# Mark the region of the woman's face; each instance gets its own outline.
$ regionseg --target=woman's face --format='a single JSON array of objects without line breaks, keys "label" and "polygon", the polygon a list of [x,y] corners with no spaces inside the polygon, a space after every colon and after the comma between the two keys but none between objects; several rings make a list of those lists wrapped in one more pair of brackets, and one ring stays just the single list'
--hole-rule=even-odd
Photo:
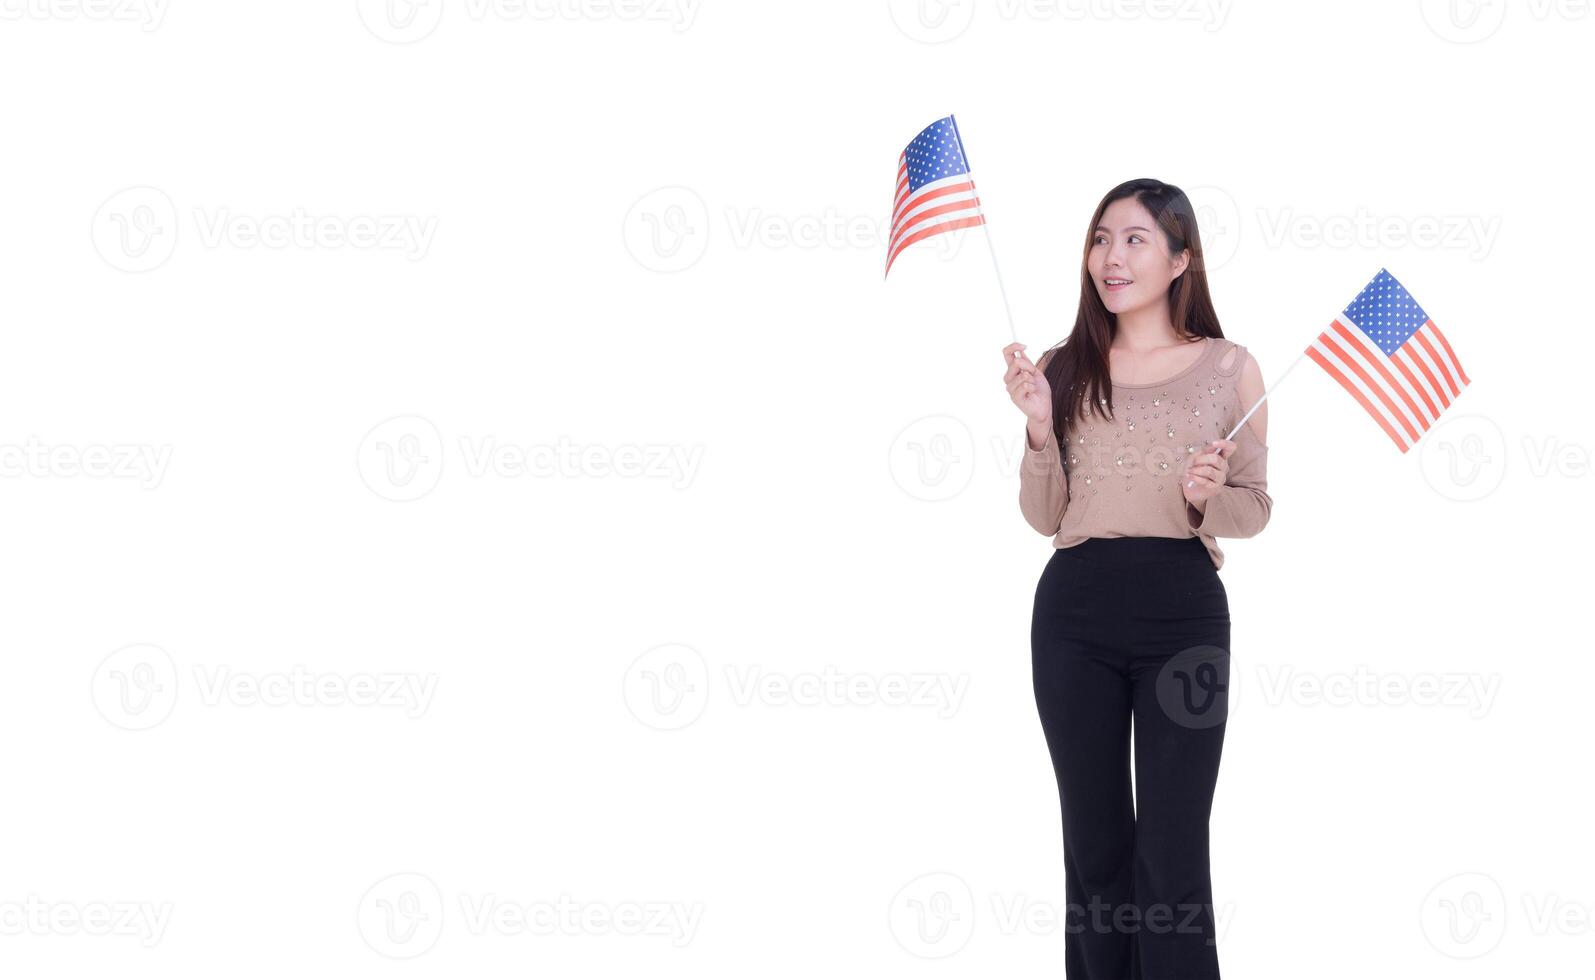
[{"label": "woman's face", "polygon": [[1099,226],[1095,229],[1087,265],[1100,297],[1109,312],[1118,315],[1138,310],[1153,303],[1165,303],[1169,285],[1185,268],[1188,261],[1188,249],[1171,256],[1164,232],[1157,228],[1151,213],[1134,196],[1114,200],[1105,210]]}]

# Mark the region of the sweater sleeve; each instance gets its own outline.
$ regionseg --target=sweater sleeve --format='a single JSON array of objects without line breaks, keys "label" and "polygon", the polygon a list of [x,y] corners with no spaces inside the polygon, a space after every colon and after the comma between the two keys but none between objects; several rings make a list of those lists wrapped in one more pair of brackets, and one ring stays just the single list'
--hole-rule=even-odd
[{"label": "sweater sleeve", "polygon": [[[1267,456],[1266,433],[1268,404],[1264,402],[1234,437],[1237,447],[1229,458],[1225,485],[1206,501],[1205,510],[1200,512],[1187,501],[1186,512],[1192,529],[1216,537],[1248,538],[1264,530],[1271,515],[1272,499],[1267,490]],[[1262,397],[1264,388],[1261,371],[1255,359],[1249,355],[1236,387],[1239,406],[1237,419]]]},{"label": "sweater sleeve", "polygon": [[1040,450],[1030,449],[1028,431],[1022,436],[1024,453],[1020,473],[1020,508],[1027,522],[1039,533],[1050,536],[1057,534],[1067,505],[1067,490],[1064,471],[1055,433],[1049,428],[1046,442]]}]

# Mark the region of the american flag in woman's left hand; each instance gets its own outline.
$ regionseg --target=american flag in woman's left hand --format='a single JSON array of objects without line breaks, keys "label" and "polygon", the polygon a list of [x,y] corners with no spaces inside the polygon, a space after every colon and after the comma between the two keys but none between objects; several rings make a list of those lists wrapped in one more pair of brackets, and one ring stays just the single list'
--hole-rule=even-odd
[{"label": "american flag in woman's left hand", "polygon": [[1404,454],[1412,447],[1471,382],[1452,347],[1424,309],[1386,269],[1381,269],[1335,320],[1304,352],[1342,387],[1365,410]]},{"label": "american flag in woman's left hand", "polygon": [[909,246],[938,234],[984,224],[984,219],[955,120],[949,115],[932,123],[919,133],[900,155],[889,239],[886,274],[898,255]]}]

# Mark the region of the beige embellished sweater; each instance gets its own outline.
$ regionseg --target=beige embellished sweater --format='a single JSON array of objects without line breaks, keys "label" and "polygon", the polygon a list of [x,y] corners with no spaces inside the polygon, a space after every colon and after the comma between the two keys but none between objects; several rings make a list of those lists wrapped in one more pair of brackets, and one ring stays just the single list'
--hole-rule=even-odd
[{"label": "beige embellished sweater", "polygon": [[1204,338],[1206,348],[1194,364],[1173,377],[1154,384],[1112,385],[1113,421],[1087,414],[1070,430],[1062,453],[1051,430],[1042,449],[1031,449],[1026,435],[1020,481],[1020,506],[1025,519],[1037,532],[1053,536],[1054,548],[1069,548],[1091,537],[1149,536],[1202,539],[1217,569],[1225,559],[1216,537],[1250,538],[1267,526],[1272,504],[1266,481],[1267,448],[1252,429],[1256,415],[1233,437],[1238,446],[1228,460],[1227,483],[1208,499],[1201,513],[1185,500],[1179,483],[1190,456],[1206,451],[1209,441],[1224,438],[1252,405],[1241,405],[1237,385],[1248,356],[1244,347],[1225,338]]}]

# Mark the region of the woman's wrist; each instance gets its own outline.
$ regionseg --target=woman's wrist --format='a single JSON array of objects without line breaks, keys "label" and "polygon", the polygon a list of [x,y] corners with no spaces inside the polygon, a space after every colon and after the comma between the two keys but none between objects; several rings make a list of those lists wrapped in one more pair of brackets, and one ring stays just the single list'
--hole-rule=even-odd
[{"label": "woman's wrist", "polygon": [[1030,419],[1027,424],[1027,448],[1036,453],[1045,449],[1051,436],[1052,427],[1050,418],[1043,421]]}]

